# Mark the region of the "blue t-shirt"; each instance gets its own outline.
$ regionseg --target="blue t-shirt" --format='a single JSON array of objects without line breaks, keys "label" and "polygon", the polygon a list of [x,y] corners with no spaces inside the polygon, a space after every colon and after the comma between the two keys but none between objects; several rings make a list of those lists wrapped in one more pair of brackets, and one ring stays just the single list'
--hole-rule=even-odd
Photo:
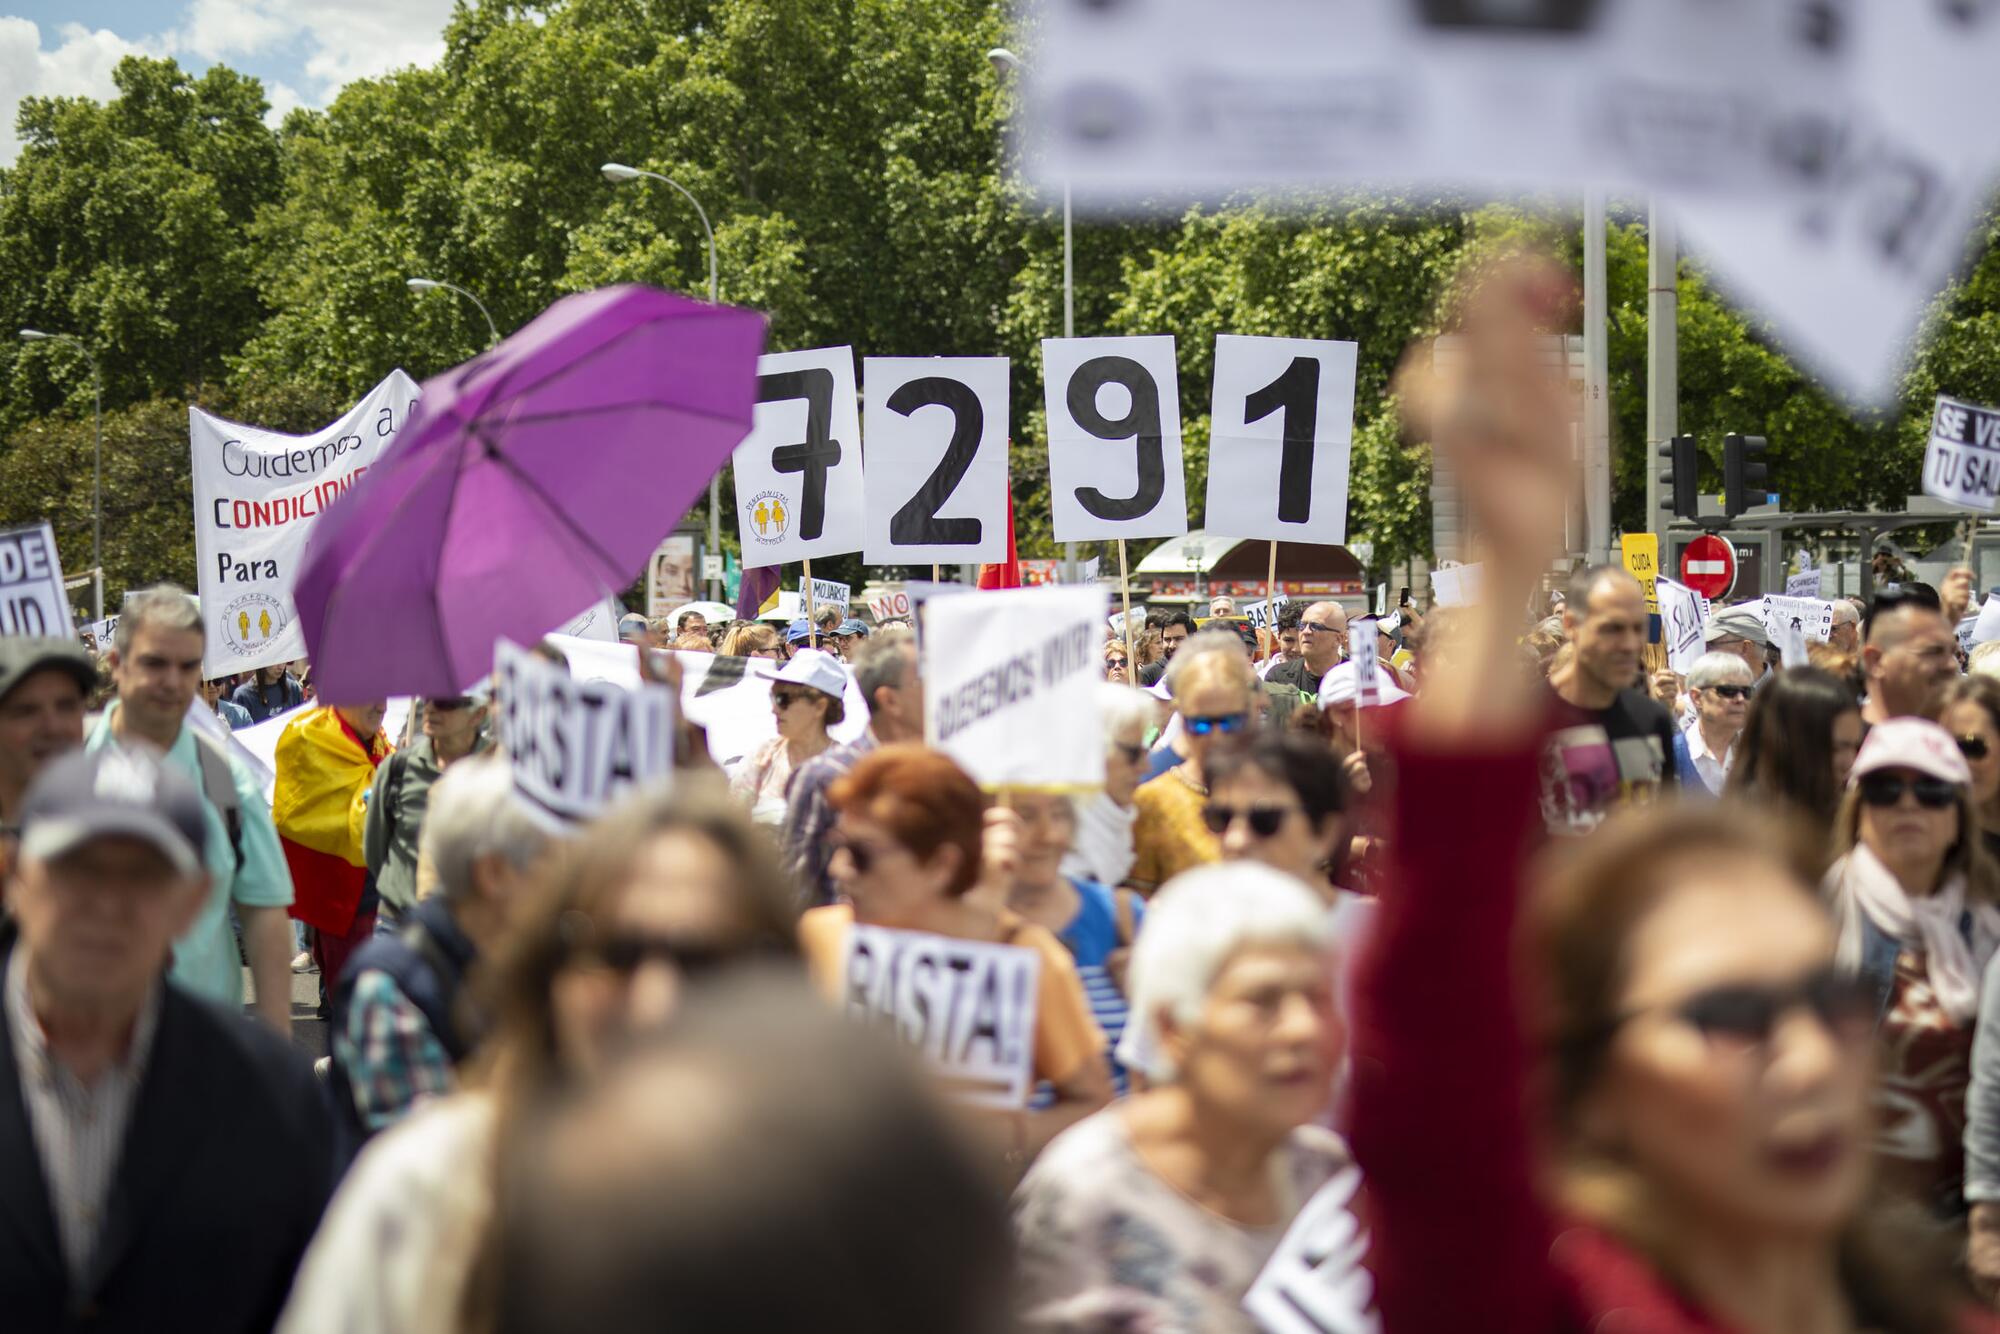
[{"label": "blue t-shirt", "polygon": [[[1105,1055],[1117,1097],[1129,1092],[1128,1074],[1113,1055],[1128,1019],[1127,1001],[1105,964],[1109,956],[1124,947],[1119,940],[1114,892],[1094,880],[1071,878],[1069,882],[1081,898],[1076,915],[1057,935],[1072,954],[1094,1017],[1108,1043]],[[1045,1083],[1037,1087],[1030,1106],[1045,1107],[1054,1099],[1052,1089]],[[1132,931],[1135,938],[1143,917],[1143,906],[1135,901],[1132,906]]]}]

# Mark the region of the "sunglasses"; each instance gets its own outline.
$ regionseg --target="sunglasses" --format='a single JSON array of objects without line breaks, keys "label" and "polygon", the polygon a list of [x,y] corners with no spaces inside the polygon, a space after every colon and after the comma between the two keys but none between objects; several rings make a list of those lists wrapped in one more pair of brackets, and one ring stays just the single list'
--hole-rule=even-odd
[{"label": "sunglasses", "polygon": [[1299,628],[1302,631],[1314,631],[1324,633],[1339,633],[1334,626],[1313,621],[1301,621]]},{"label": "sunglasses", "polygon": [[1253,835],[1260,839],[1272,838],[1281,828],[1288,816],[1301,808],[1293,806],[1255,805],[1237,808],[1210,802],[1202,808],[1202,819],[1211,833],[1220,837],[1239,819],[1246,821]]},{"label": "sunglasses", "polygon": [[1960,791],[1958,785],[1946,780],[1929,776],[1910,778],[1891,772],[1873,772],[1859,779],[1860,797],[1866,804],[1878,807],[1890,807],[1899,803],[1906,789],[1912,792],[1920,805],[1929,809],[1945,809],[1957,803]]},{"label": "sunglasses", "polygon": [[1830,967],[1819,969],[1788,985],[1728,984],[1700,991],[1670,1008],[1671,1013],[1717,1047],[1745,1050],[1766,1046],[1781,1016],[1801,1007],[1810,1012],[1832,1036],[1846,1043],[1865,1040],[1874,1032],[1875,997],[1864,980]]},{"label": "sunglasses", "polygon": [[750,958],[773,952],[768,943],[723,943],[715,941],[693,941],[632,932],[623,932],[606,940],[594,953],[605,967],[627,978],[649,963],[665,963],[686,978],[695,978],[714,973]]},{"label": "sunglasses", "polygon": [[1752,687],[1741,685],[1725,684],[1706,687],[1708,691],[1727,700],[1737,700],[1746,699],[1752,694]]},{"label": "sunglasses", "polygon": [[793,705],[807,700],[810,696],[810,692],[803,690],[786,690],[774,688],[771,692],[771,698],[774,705],[779,709],[787,709]]},{"label": "sunglasses", "polygon": [[1956,743],[1963,756],[1968,760],[1977,761],[1986,759],[1991,751],[1984,738],[1976,735],[1964,735],[1956,738]]},{"label": "sunglasses", "polygon": [[426,706],[429,710],[439,712],[454,712],[470,707],[474,701],[468,696],[457,696],[455,697],[435,698],[427,701]]},{"label": "sunglasses", "polygon": [[837,835],[830,841],[835,852],[845,849],[857,875],[868,875],[879,862],[891,854],[888,850],[879,849],[862,842]]},{"label": "sunglasses", "polygon": [[1188,717],[1185,722],[1188,733],[1194,736],[1206,736],[1212,733],[1235,734],[1244,728],[1248,720],[1248,713],[1239,712],[1225,715]]},{"label": "sunglasses", "polygon": [[1122,670],[1126,668],[1128,664],[1127,658],[1121,657],[1109,657],[1105,659],[1105,664],[1107,669]]}]

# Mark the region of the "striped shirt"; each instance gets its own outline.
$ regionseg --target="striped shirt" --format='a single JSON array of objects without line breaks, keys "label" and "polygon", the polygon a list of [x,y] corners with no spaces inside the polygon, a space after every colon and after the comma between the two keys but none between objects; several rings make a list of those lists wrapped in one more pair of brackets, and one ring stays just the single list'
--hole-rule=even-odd
[{"label": "striped shirt", "polygon": [[106,1068],[93,1085],[86,1086],[49,1051],[42,1026],[33,1014],[26,989],[26,946],[17,946],[6,966],[4,1003],[25,1106],[56,1220],[65,1261],[74,1283],[84,1283],[103,1221],[103,1214],[158,1024],[162,983],[156,982],[136,1020],[129,1048],[121,1059]]},{"label": "striped shirt", "polygon": [[[1108,967],[1111,956],[1128,945],[1120,941],[1114,892],[1094,880],[1069,878],[1080,899],[1077,913],[1058,935],[1064,946],[1070,950],[1094,1019],[1106,1038],[1105,1058],[1113,1083],[1115,1096],[1124,1097],[1130,1089],[1127,1071],[1113,1056],[1128,1020],[1130,1006]],[[1054,1088],[1044,1081],[1034,1090],[1030,1108],[1041,1109],[1053,1104]],[[1143,908],[1135,902],[1132,909],[1132,933],[1135,938],[1143,916]]]}]

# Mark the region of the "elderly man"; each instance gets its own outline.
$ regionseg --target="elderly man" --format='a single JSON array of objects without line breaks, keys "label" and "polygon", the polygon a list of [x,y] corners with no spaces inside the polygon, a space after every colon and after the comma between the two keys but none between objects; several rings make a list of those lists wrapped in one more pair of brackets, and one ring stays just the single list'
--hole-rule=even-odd
[{"label": "elderly man", "polygon": [[234,1007],[243,1004],[242,964],[229,919],[232,908],[240,922],[243,958],[250,969],[259,1014],[280,1033],[289,1033],[292,941],[287,911],[292,901],[292,882],[259,778],[221,746],[185,723],[199,688],[206,634],[196,601],[181,588],[160,585],[126,595],[109,658],[118,696],[85,738],[88,751],[142,744],[161,751],[200,791],[208,832],[204,847],[210,875],[210,899],[175,946],[172,980],[211,1000]]},{"label": "elderly man", "polygon": [[390,749],[381,731],[384,703],[347,706],[314,706],[287,724],[277,743],[273,814],[297,893],[291,914],[313,928],[312,954],[320,969],[323,994],[333,987],[350,953],[373,932],[377,898],[364,853],[366,809],[378,766]]},{"label": "elderly man", "polygon": [[264,1029],[163,982],[170,956],[213,904],[208,843],[223,835],[181,764],[137,742],[65,754],[39,774],[24,801],[20,866],[10,894],[11,922],[0,926],[5,1018],[0,1027],[0,1218],[0,1284],[8,1329],[200,1330],[214,1334],[270,1330],[331,1187],[326,1104],[302,1053]]},{"label": "elderly man", "polygon": [[1715,611],[1704,631],[1704,643],[1708,650],[1729,653],[1741,659],[1749,669],[1754,681],[1762,679],[1769,669],[1770,638],[1758,603],[1743,603]]},{"label": "elderly man", "polygon": [[1832,627],[1829,639],[1829,645],[1840,652],[1850,654],[1858,652],[1860,645],[1859,610],[1853,601],[1843,598],[1833,601]]},{"label": "elderly man", "polygon": [[445,769],[493,744],[486,728],[490,711],[490,686],[484,681],[468,695],[432,698],[423,702],[421,736],[377,767],[364,824],[363,853],[367,869],[375,877],[378,900],[375,934],[393,935],[418,899],[419,843],[430,791]]},{"label": "elderly man", "polygon": [[1952,627],[1939,607],[1935,592],[1907,585],[1875,596],[1866,625],[1861,659],[1867,694],[1863,704],[1863,720],[1871,725],[1898,716],[1924,715],[1933,694],[1957,675],[1956,644]]},{"label": "elderly man", "polygon": [[1266,682],[1293,686],[1304,695],[1317,697],[1324,676],[1346,657],[1348,620],[1345,610],[1336,602],[1316,602],[1305,609],[1299,623],[1299,656],[1280,663],[1266,674]]},{"label": "elderly man", "polygon": [[1225,594],[1219,594],[1211,597],[1209,605],[1209,618],[1232,618],[1237,615],[1235,601],[1232,596]]},{"label": "elderly man", "polygon": [[534,867],[548,845],[548,834],[514,790],[506,761],[487,753],[451,765],[430,790],[422,843],[438,874],[438,892],[414,905],[397,932],[378,935],[355,952],[332,994],[331,1081],[349,1152],[427,1099],[451,1091],[456,1071],[484,1034],[477,1011],[462,1001],[467,973],[519,916]]},{"label": "elderly man", "polygon": [[0,637],[0,830],[10,830],[17,826],[22,799],[35,776],[55,757],[83,744],[86,699],[96,685],[96,672],[87,652],[77,643],[61,638]]},{"label": "elderly man", "polygon": [[635,645],[641,648],[657,647],[657,637],[651,625],[643,614],[636,612],[628,612],[621,615],[617,625],[617,632],[620,642]]},{"label": "elderly man", "polygon": [[1754,688],[1750,669],[1737,654],[1711,649],[1696,660],[1688,674],[1688,686],[1695,713],[1695,722],[1677,735],[1673,751],[1682,786],[1720,795],[1733,758],[1733,747],[1746,722],[1749,698]]}]

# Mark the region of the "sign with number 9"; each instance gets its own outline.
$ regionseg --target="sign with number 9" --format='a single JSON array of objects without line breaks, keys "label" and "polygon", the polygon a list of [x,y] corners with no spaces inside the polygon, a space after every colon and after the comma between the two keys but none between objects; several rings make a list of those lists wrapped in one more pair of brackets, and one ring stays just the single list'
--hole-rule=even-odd
[{"label": "sign with number 9", "polygon": [[1170,335],[1048,340],[1043,345],[1054,538],[1059,541],[1179,536],[1188,531],[1174,342]]}]

